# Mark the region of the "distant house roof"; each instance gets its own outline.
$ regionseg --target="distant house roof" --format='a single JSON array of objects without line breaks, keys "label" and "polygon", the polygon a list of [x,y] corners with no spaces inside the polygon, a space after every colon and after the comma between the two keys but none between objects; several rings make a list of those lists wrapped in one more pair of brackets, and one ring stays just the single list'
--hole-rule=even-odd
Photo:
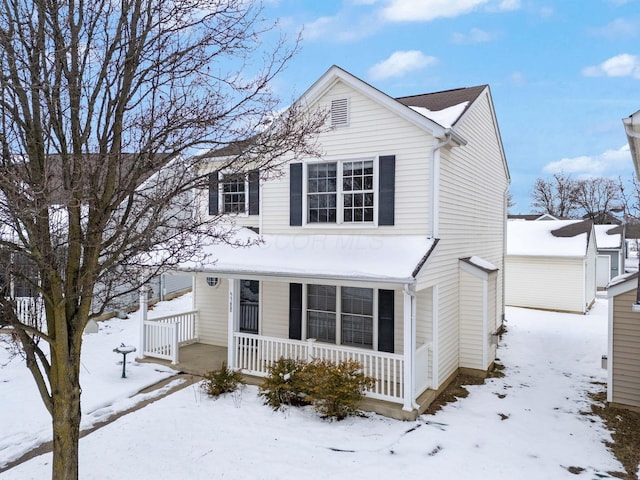
[{"label": "distant house roof", "polygon": [[596,244],[598,249],[618,249],[622,247],[624,229],[622,225],[594,225],[594,230],[596,238]]},{"label": "distant house roof", "polygon": [[527,221],[509,220],[507,224],[507,255],[516,256],[534,256],[555,257],[582,258],[586,256],[593,224],[589,221],[573,220],[541,221]]},{"label": "distant house roof", "polygon": [[560,220],[564,218],[562,218],[553,216],[553,215],[546,213],[542,214],[536,213],[534,214],[509,214],[507,219],[520,220],[534,221],[543,220]]},{"label": "distant house roof", "polygon": [[204,252],[210,256],[206,263],[185,262],[179,267],[183,270],[204,272],[218,275],[237,275],[300,278],[321,278],[396,283],[412,283],[434,250],[437,240],[417,235],[400,236],[346,235],[259,235],[245,228],[240,228],[235,236],[240,245],[249,242],[250,246],[238,246],[222,243],[202,247]]}]

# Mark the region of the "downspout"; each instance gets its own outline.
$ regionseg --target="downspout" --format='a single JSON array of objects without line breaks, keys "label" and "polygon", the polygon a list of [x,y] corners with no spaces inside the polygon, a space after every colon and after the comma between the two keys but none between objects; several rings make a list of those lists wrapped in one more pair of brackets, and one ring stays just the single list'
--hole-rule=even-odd
[{"label": "downspout", "polygon": [[263,183],[261,179],[259,177],[259,213],[258,217],[259,223],[258,228],[258,232],[261,236],[263,233],[263,197],[264,197],[262,189],[263,189]]},{"label": "downspout", "polygon": [[414,286],[410,284],[404,284],[403,289],[404,304],[403,305],[403,340],[404,362],[404,395],[403,410],[410,411],[418,409],[419,407],[415,400],[415,379],[416,323],[416,295]]},{"label": "downspout", "polygon": [[431,238],[438,238],[439,232],[439,223],[440,171],[440,149],[451,143],[452,137],[450,133],[446,132],[443,140],[439,140],[435,145],[433,149],[432,156],[431,187],[431,205],[430,226]]}]

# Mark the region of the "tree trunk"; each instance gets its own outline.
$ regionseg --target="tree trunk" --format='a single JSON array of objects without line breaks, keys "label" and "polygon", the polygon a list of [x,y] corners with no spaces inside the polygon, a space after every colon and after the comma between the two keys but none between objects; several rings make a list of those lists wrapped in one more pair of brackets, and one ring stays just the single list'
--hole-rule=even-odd
[{"label": "tree trunk", "polygon": [[[79,476],[78,459],[81,412],[80,399],[79,368],[79,359],[70,359],[68,363],[58,365],[60,381],[58,383],[54,397],[52,417],[53,431],[53,453],[52,480],[77,480]],[[66,376],[66,381],[61,380]]]}]

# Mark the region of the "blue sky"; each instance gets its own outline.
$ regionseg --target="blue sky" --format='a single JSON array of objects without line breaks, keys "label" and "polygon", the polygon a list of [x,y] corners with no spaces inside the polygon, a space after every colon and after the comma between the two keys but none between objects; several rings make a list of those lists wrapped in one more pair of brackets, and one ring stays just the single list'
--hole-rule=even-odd
[{"label": "blue sky", "polygon": [[512,179],[512,191],[516,205],[512,213],[529,212],[529,194],[534,180],[562,170],[576,178],[588,176],[631,177],[633,169],[621,119],[640,109],[640,0],[265,0],[265,16],[279,19],[281,29],[291,37],[302,29],[302,49],[273,86],[285,100],[300,95],[332,65],[337,65],[394,97],[486,84],[490,85]]}]

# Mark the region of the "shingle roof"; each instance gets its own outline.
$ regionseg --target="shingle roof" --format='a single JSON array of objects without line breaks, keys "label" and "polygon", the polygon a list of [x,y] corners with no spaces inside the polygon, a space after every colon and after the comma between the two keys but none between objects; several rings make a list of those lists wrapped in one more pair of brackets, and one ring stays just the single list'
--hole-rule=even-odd
[{"label": "shingle roof", "polygon": [[459,118],[463,115],[470,106],[489,85],[479,85],[481,86],[467,87],[437,92],[396,98],[397,101],[407,106],[427,108],[432,111],[439,111],[465,102],[469,102],[462,113]]}]

